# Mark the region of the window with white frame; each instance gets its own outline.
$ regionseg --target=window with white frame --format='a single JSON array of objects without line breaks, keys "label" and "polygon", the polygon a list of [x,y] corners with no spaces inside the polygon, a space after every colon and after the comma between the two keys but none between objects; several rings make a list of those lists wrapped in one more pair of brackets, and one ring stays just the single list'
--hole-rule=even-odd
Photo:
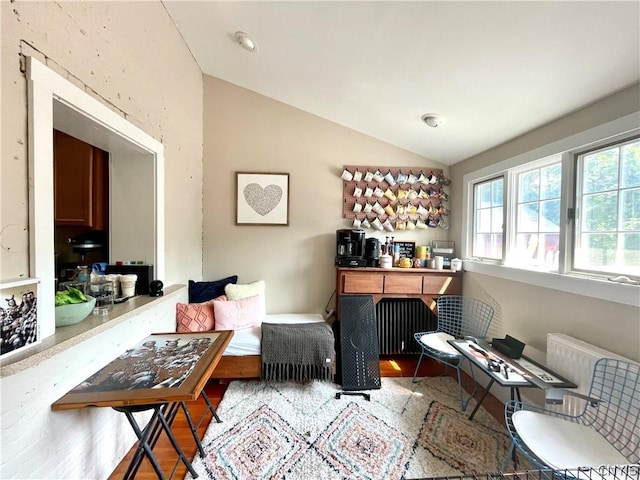
[{"label": "window with white frame", "polygon": [[498,260],[502,258],[503,242],[504,202],[504,179],[500,177],[478,183],[474,187],[474,197],[473,256],[481,258]]},{"label": "window with white frame", "polygon": [[640,141],[635,132],[635,137],[573,150],[515,166],[472,182],[473,208],[472,215],[471,255],[476,258],[519,268],[553,272],[612,276],[624,275],[636,280],[640,279]]},{"label": "window with white frame", "polygon": [[577,174],[576,191],[576,212],[573,268],[579,271],[640,276],[640,141],[636,138],[582,153],[576,155]]}]

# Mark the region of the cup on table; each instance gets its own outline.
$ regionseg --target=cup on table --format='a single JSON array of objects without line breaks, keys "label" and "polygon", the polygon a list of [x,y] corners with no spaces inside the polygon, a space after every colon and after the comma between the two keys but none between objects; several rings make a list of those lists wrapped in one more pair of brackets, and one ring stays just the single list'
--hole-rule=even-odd
[{"label": "cup on table", "polygon": [[444,267],[444,257],[442,256],[436,256],[434,257],[435,263],[435,268],[439,270],[442,270]]},{"label": "cup on table", "polygon": [[121,297],[120,296],[120,275],[118,274],[107,274],[103,276],[105,280],[113,282],[114,290],[114,294],[115,298]]},{"label": "cup on table", "polygon": [[95,306],[93,310],[93,315],[106,315],[113,309],[114,299],[114,287],[113,282],[102,279],[98,281],[89,283],[88,288],[88,294],[96,299]]},{"label": "cup on table", "polygon": [[120,277],[120,284],[122,292],[122,297],[126,298],[135,296],[135,286],[137,279],[137,274],[121,274]]}]

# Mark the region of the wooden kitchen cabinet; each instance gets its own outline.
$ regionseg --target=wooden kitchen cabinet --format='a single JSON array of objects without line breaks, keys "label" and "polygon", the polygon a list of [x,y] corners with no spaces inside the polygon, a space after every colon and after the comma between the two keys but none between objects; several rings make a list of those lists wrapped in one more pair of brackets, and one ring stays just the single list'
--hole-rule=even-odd
[{"label": "wooden kitchen cabinet", "polygon": [[54,159],[55,225],[60,226],[76,226],[99,230],[105,230],[108,226],[108,154],[100,149],[54,129]]}]

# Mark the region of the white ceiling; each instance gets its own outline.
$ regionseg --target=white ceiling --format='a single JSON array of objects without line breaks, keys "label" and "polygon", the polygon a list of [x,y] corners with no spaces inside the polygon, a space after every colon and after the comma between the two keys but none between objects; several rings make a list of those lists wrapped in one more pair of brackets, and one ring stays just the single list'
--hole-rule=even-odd
[{"label": "white ceiling", "polygon": [[[516,137],[630,85],[640,80],[640,1],[617,2],[533,1],[464,2],[446,1],[384,2],[272,1],[170,1],[163,2],[204,73],[238,85],[439,162],[450,165]],[[232,40],[236,31],[246,32],[258,44],[255,52],[249,53]],[[446,124],[434,129],[421,122],[422,114],[435,112],[446,118]]]}]

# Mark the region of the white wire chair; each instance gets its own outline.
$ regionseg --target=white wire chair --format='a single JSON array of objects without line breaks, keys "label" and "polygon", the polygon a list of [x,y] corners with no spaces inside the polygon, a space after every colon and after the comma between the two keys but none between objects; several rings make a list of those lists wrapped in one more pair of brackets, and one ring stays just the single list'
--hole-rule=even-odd
[{"label": "white wire chair", "polygon": [[461,368],[466,358],[446,341],[469,336],[477,338],[484,338],[494,316],[494,309],[489,305],[478,299],[466,296],[441,296],[436,300],[437,308],[437,327],[435,331],[418,332],[413,334],[421,349],[419,360],[412,379],[413,383],[417,382],[416,377],[424,356],[433,358],[446,366],[456,369],[462,411],[465,411],[470,401],[476,393],[477,387],[471,362],[469,362],[471,374],[474,384],[473,391],[465,401],[461,378]]},{"label": "white wire chair", "polygon": [[586,400],[582,412],[577,415],[567,415],[517,401],[510,401],[505,406],[505,422],[512,440],[511,446],[503,467],[504,472],[511,461],[515,448],[522,452],[537,468],[568,469],[582,467],[600,467],[604,465],[640,464],[640,364],[613,359],[603,358],[595,363],[590,390],[586,398],[567,389],[564,394],[575,395]]}]

